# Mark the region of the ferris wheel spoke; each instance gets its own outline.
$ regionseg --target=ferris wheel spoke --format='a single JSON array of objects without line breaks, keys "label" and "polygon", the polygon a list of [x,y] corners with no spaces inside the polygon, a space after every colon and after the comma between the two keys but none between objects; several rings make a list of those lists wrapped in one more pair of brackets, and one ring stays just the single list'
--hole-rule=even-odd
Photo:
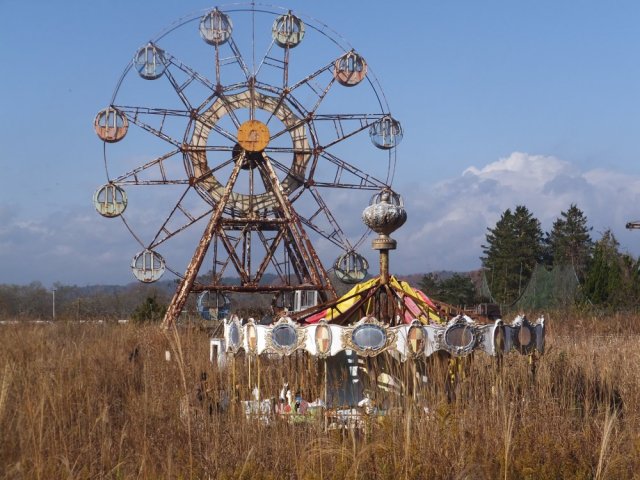
[{"label": "ferris wheel spoke", "polygon": [[[177,58],[170,55],[165,52],[165,57],[168,63],[185,73],[187,77],[183,83],[176,83],[177,87],[176,90],[179,95],[183,93],[186,88],[192,83],[196,81],[210,90],[215,92],[215,85],[208,79],[192,68],[178,60]],[[171,74],[170,79],[174,77]],[[165,73],[169,72],[168,68]]]},{"label": "ferris wheel spoke", "polygon": [[314,105],[309,109],[298,102],[292,94],[293,89],[285,88],[279,93],[277,105],[266,122],[267,126],[274,116],[277,116],[279,110],[287,98],[291,104],[295,106],[298,111],[302,113],[303,117],[306,119],[313,117],[315,113],[322,103],[322,102],[331,89],[336,80],[332,78],[324,88],[319,87],[314,88],[309,84],[312,91],[316,94],[318,98]]},{"label": "ferris wheel spoke", "polygon": [[191,103],[185,94],[184,90],[189,83],[180,85],[174,76],[171,74],[169,69],[165,70],[165,74],[181,101],[185,106],[188,110],[193,110]]},{"label": "ferris wheel spoke", "polygon": [[321,121],[340,121],[344,122],[351,121],[358,121],[361,125],[365,124],[369,126],[377,121],[389,116],[389,114],[385,113],[378,113],[374,114],[370,113],[359,113],[355,114],[319,114],[314,116],[314,120]]},{"label": "ferris wheel spoke", "polygon": [[243,72],[247,81],[252,77],[250,70],[246,64],[242,55],[240,51],[232,36],[228,39],[228,44],[234,56],[232,61],[235,61],[239,66]]},{"label": "ferris wheel spoke", "polygon": [[346,250],[347,247],[338,239],[335,230],[329,232],[319,227],[317,224],[301,215],[299,215],[301,222],[306,226],[310,228],[323,237],[341,249]]},{"label": "ferris wheel spoke", "polygon": [[[218,92],[218,96],[222,101],[236,129],[241,125],[241,123],[236,114],[235,109],[233,105],[229,100],[227,96],[222,92]],[[208,123],[207,124],[213,126],[211,127],[217,131],[218,126]],[[235,136],[232,135],[233,141],[236,142]]]},{"label": "ferris wheel spoke", "polygon": [[[212,122],[205,116],[198,117],[198,122],[206,126],[228,140],[234,145],[237,141],[237,136],[219,125],[217,122]],[[232,149],[232,147],[220,146],[208,146],[203,148],[207,150],[219,150]],[[231,111],[230,116],[235,126],[238,127],[240,122],[235,114]],[[231,109],[230,103],[226,97],[220,97],[226,105],[224,106]],[[197,147],[202,148],[204,147]]]},{"label": "ferris wheel spoke", "polygon": [[[171,180],[168,178],[165,166],[165,162],[177,154],[181,152],[181,149],[176,149],[158,157],[135,169],[120,176],[113,180],[113,183],[120,184],[133,184],[137,185],[148,184],[151,182],[159,184],[165,184],[186,183],[187,181],[183,179],[177,179]],[[153,181],[141,179],[140,174],[157,166],[161,179]]]},{"label": "ferris wheel spoke", "polygon": [[[322,214],[328,222],[332,230],[322,235],[330,240],[335,238],[337,242],[334,242],[346,250],[350,250],[354,249],[325,202],[317,188],[310,186],[309,191],[317,204],[318,208],[314,214],[307,219],[311,224],[315,218]],[[313,227],[316,231],[319,231]]]},{"label": "ferris wheel spoke", "polygon": [[[205,217],[211,215],[213,208],[209,208],[206,212],[196,215],[192,214],[189,210],[183,203],[188,192],[191,190],[192,186],[189,185],[185,190],[155,235],[148,249],[153,249],[200,220]],[[168,224],[172,221],[179,223],[179,227],[170,229]]]},{"label": "ferris wheel spoke", "polygon": [[197,147],[198,150],[206,151],[223,152],[233,152],[233,148],[232,146],[212,145],[208,145],[205,147]]},{"label": "ferris wheel spoke", "polygon": [[[389,187],[386,183],[373,176],[366,173],[356,167],[334,155],[324,151],[320,155],[323,159],[327,160],[329,164],[333,165],[334,169],[330,180],[324,182],[314,178],[313,184],[320,187],[342,188],[352,188],[366,190],[381,190]],[[310,175],[315,175],[313,169]],[[348,178],[354,179],[350,182]]]},{"label": "ferris wheel spoke", "polygon": [[373,125],[386,116],[382,114],[325,114],[313,116],[316,123],[323,122],[332,122],[336,136],[333,141],[324,144],[323,147],[325,149],[329,148],[363,131],[368,129]]},{"label": "ferris wheel spoke", "polygon": [[318,97],[314,105],[306,112],[308,117],[314,116],[316,112],[331,89],[336,81],[333,75],[326,86],[322,87],[314,81],[319,75],[331,68],[332,64],[329,64],[308,77],[307,77],[299,82],[290,89],[292,93],[301,86],[305,85]]},{"label": "ferris wheel spoke", "polygon": [[232,164],[236,161],[235,158],[231,158],[219,164],[214,167],[209,169],[203,176],[196,180],[202,180],[200,179],[205,178],[213,174],[227,166]]},{"label": "ferris wheel spoke", "polygon": [[113,107],[127,116],[129,120],[137,119],[144,115],[154,116],[171,117],[169,116],[180,117],[184,117],[189,118],[192,113],[188,110],[177,109],[155,108],[139,106],[117,105],[113,105]]},{"label": "ferris wheel spoke", "polygon": [[275,44],[275,39],[272,39],[257,67],[255,70],[254,76],[257,78],[261,70],[264,65],[284,69],[283,61],[271,55],[271,53]]},{"label": "ferris wheel spoke", "polygon": [[269,153],[277,153],[300,154],[306,154],[308,155],[313,153],[313,151],[310,147],[309,149],[290,147],[273,147],[269,146],[262,151]]},{"label": "ferris wheel spoke", "polygon": [[[312,117],[314,113],[319,107],[335,82],[335,78],[332,78],[324,88],[314,84],[314,80],[320,75],[328,70],[332,67],[333,63],[330,63],[290,87],[287,86],[288,78],[288,55],[284,60],[285,70],[283,84],[283,88],[281,89],[263,84],[256,84],[261,88],[265,90],[278,95],[278,103],[266,122],[268,125],[272,118],[277,115],[279,109],[286,99],[306,118]],[[299,88],[304,85],[308,86],[318,98],[318,99],[311,109],[308,109],[296,100],[292,93]],[[289,52],[288,46],[284,51]]]},{"label": "ferris wheel spoke", "polygon": [[[328,114],[314,115],[313,110],[308,112],[305,116],[292,125],[284,128],[276,132],[271,136],[270,141],[271,141],[287,133],[292,129],[311,122],[312,119],[314,123],[324,122],[332,122],[335,133],[335,140],[324,144],[321,148],[325,149],[337,144],[369,128],[377,122],[389,115],[382,114]],[[326,90],[327,91],[333,83],[331,81]],[[320,105],[318,104],[314,108]]]},{"label": "ferris wheel spoke", "polygon": [[255,120],[256,99],[255,77],[251,77],[248,83],[249,88],[250,100],[250,105],[249,109],[250,113],[249,120]]},{"label": "ferris wheel spoke", "polygon": [[217,97],[217,93],[215,92],[210,95],[204,98],[198,105],[194,110],[194,111],[199,112],[203,111],[204,108],[205,110],[207,106],[211,104],[212,101]]},{"label": "ferris wheel spoke", "polygon": [[[218,91],[223,88],[221,81],[222,75],[222,69],[228,65],[235,64],[241,69],[246,81],[252,76],[244,60],[239,49],[232,36],[230,34],[223,42],[211,42],[215,49],[215,69],[216,81],[215,90]],[[224,45],[228,45],[231,52],[231,56],[223,56],[222,47]]]},{"label": "ferris wheel spoke", "polygon": [[286,99],[287,101],[287,106],[297,113],[298,116],[303,117],[308,117],[309,111],[304,104],[299,101],[287,91],[287,89],[272,85],[263,83],[256,79],[255,84],[256,89],[271,95],[277,96],[280,104]]},{"label": "ferris wheel spoke", "polygon": [[333,77],[328,84],[321,93],[318,94],[318,99],[317,101],[309,113],[309,115],[315,115],[315,113],[318,109],[334,84],[335,84],[335,80]]},{"label": "ferris wheel spoke", "polygon": [[292,94],[293,93],[302,86],[307,85],[313,90],[315,91],[312,82],[318,77],[325,72],[332,68],[334,62],[330,62],[330,63],[322,67],[306,77],[300,80],[288,88]]},{"label": "ferris wheel spoke", "polygon": [[[156,109],[152,109],[145,107],[129,107],[113,106],[118,109],[129,121],[159,138],[177,147],[181,146],[182,142],[173,138],[164,131],[165,127],[165,120],[170,117],[182,117],[189,116],[188,112],[180,110]],[[147,115],[156,116],[160,116],[160,125],[156,127],[144,122],[141,117]]]},{"label": "ferris wheel spoke", "polygon": [[293,130],[297,129],[301,126],[309,124],[310,120],[307,118],[302,118],[294,123],[283,128],[277,131],[270,136],[270,143],[276,139],[286,134],[288,134]]},{"label": "ferris wheel spoke", "polygon": [[304,184],[305,180],[304,173],[302,176],[296,173],[291,167],[286,165],[279,161],[269,156],[269,160],[275,168],[277,170],[282,172],[286,175],[290,176],[299,182]]},{"label": "ferris wheel spoke", "polygon": [[271,54],[273,48],[276,44],[275,37],[273,37],[255,72],[255,77],[257,78],[260,71],[264,65],[265,65],[282,70],[283,77],[282,84],[283,90],[292,90],[288,87],[289,77],[289,61],[291,48],[287,43],[282,47],[283,55],[282,59]]},{"label": "ferris wheel spoke", "polygon": [[[278,101],[275,107],[271,112],[266,122],[267,126],[273,118],[278,116],[278,113],[287,98],[292,99],[289,95],[289,91],[285,88],[279,88],[268,85],[261,83],[256,80],[254,84],[255,88],[274,94],[278,96]],[[306,109],[302,108],[303,109],[297,108],[298,112],[306,112]],[[291,102],[294,106],[299,107],[293,102]]]},{"label": "ferris wheel spoke", "polygon": [[369,227],[367,229],[355,244],[353,248],[355,252],[357,250],[358,250],[367,238],[371,235],[372,231]]}]

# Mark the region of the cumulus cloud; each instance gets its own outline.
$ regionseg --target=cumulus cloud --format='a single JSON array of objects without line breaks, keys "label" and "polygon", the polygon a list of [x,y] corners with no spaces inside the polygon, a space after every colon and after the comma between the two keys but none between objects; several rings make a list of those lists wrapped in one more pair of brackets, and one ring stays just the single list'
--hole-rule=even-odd
[{"label": "cumulus cloud", "polygon": [[[479,268],[487,228],[493,227],[504,210],[523,204],[541,221],[543,230],[549,231],[554,220],[574,202],[583,211],[593,229],[592,235],[596,240],[605,229],[611,228],[625,250],[635,255],[640,254],[640,233],[624,229],[627,221],[640,219],[640,177],[603,169],[584,170],[572,163],[555,157],[515,152],[485,166],[470,166],[457,177],[430,183],[428,178],[410,183],[397,182],[393,187],[403,195],[409,218],[406,224],[391,236],[398,241],[398,249],[391,255],[391,269],[397,273],[417,273],[443,269],[462,271]],[[0,204],[0,283],[26,283],[36,280],[49,284],[55,281],[70,284],[125,283],[133,280],[129,267],[133,255],[142,249],[118,219],[103,219],[91,207],[49,212],[40,217],[31,216],[14,204]],[[348,237],[355,242],[363,230],[360,215],[370,196],[347,190],[323,191],[323,197]],[[205,225],[202,221],[158,249],[175,271],[183,272]],[[166,213],[148,200],[141,212],[128,216],[136,232],[158,228],[158,219],[166,218]],[[339,252],[333,244],[309,232],[323,262],[329,268]],[[375,273],[377,260],[368,240],[358,250],[370,260]],[[312,202],[307,205],[301,200],[294,205],[309,216],[313,213]],[[129,203],[143,203],[143,199],[135,199]]]},{"label": "cumulus cloud", "polygon": [[395,236],[399,241],[399,250],[394,256],[395,266],[399,271],[416,272],[442,269],[467,270],[478,268],[487,229],[492,228],[506,209],[524,204],[541,222],[543,230],[549,231],[554,220],[573,203],[583,210],[593,228],[592,237],[599,238],[601,232],[610,228],[621,242],[623,249],[637,255],[640,242],[640,232],[629,232],[624,228],[627,221],[640,216],[640,178],[602,169],[583,171],[575,164],[550,156],[516,152],[482,167],[470,166],[457,178],[449,179],[433,184],[417,183],[400,186],[406,202],[410,220]]}]

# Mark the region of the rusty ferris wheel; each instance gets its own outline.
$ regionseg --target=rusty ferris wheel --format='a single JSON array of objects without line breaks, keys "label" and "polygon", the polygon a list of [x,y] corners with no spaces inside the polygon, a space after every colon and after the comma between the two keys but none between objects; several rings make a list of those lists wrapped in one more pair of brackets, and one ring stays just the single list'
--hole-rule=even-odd
[{"label": "rusty ferris wheel", "polygon": [[[395,167],[396,147],[403,135],[400,123],[391,115],[383,93],[364,57],[324,24],[280,8],[253,4],[220,7],[180,19],[135,53],[116,86],[109,106],[98,113],[93,126],[103,143],[107,182],[95,192],[94,203],[101,216],[120,218],[141,246],[131,265],[134,276],[142,282],[155,282],[168,269],[181,279],[165,318],[165,324],[177,319],[190,292],[267,292],[316,291],[322,301],[334,299],[335,292],[308,234],[316,235],[323,248],[336,247],[338,255],[333,267],[339,280],[355,284],[366,276],[368,263],[358,251],[368,232],[357,231],[341,213],[353,202],[358,212],[372,193],[389,190]],[[184,271],[170,263],[172,243],[180,245],[183,232],[194,229],[203,232]],[[240,277],[239,285],[222,284],[223,275]],[[148,215],[164,208],[164,215]],[[125,147],[131,137],[133,147]]]}]

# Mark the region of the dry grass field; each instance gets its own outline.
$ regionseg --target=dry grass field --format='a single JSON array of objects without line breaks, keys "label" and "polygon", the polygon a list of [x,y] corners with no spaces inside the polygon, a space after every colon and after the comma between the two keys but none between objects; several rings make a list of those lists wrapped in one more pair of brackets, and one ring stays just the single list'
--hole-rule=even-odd
[{"label": "dry grass field", "polygon": [[[14,325],[0,326],[0,477],[13,479],[164,478],[330,479],[409,478],[481,479],[640,478],[640,318],[621,314],[612,318],[553,313],[547,319],[547,352],[538,360],[534,377],[526,356],[510,353],[499,368],[494,360],[480,353],[464,367],[452,401],[442,389],[443,366],[429,366],[430,385],[398,402],[396,414],[369,420],[361,430],[325,430],[325,420],[295,423],[277,418],[267,423],[246,418],[238,405],[218,413],[219,392],[241,384],[239,396],[249,398],[247,362],[238,358],[234,369],[219,370],[208,362],[207,334],[194,327],[166,333],[153,326],[94,324]],[[303,385],[310,396],[318,393],[319,365],[306,358],[292,358],[261,366],[261,393],[277,396],[283,377]],[[207,372],[212,404],[201,409],[196,399],[190,414],[180,414],[184,398],[193,398],[202,372]],[[171,362],[165,359],[165,351],[171,351]]]}]

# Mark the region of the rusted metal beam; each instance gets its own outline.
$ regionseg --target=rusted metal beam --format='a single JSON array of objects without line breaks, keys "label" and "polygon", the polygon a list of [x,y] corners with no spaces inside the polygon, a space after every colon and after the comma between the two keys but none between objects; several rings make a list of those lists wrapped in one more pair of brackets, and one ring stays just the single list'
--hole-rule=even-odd
[{"label": "rusted metal beam", "polygon": [[278,246],[284,237],[285,232],[284,229],[281,229],[276,236],[272,241],[270,245],[267,245],[264,240],[261,239],[266,249],[266,254],[262,262],[259,267],[255,277],[258,282],[261,279]]},{"label": "rusted metal beam", "polygon": [[226,226],[230,225],[234,225],[243,226],[248,225],[271,226],[271,225],[276,226],[284,225],[287,223],[285,219],[279,218],[260,218],[245,217],[241,218],[222,218],[220,224]]},{"label": "rusted metal beam", "polygon": [[326,271],[323,266],[302,226],[300,219],[295,213],[288,199],[284,194],[277,176],[268,158],[265,158],[265,161],[261,164],[273,187],[273,192],[278,201],[282,210],[283,215],[290,225],[290,229],[295,246],[295,250],[297,250],[303,258],[305,265],[311,276],[312,283],[318,285],[321,295],[325,301],[337,297],[336,293]]},{"label": "rusted metal beam", "polygon": [[284,291],[291,292],[299,290],[306,290],[317,291],[319,287],[316,285],[309,284],[287,285],[260,285],[256,284],[240,285],[230,285],[212,284],[210,285],[193,285],[191,291],[195,292],[210,291],[214,292],[265,293],[277,292]]},{"label": "rusted metal beam", "polygon": [[207,225],[196,250],[188,266],[184,277],[181,281],[170,303],[162,323],[163,328],[168,328],[173,324],[180,314],[187,300],[188,295],[192,288],[211,241],[218,226],[226,204],[232,191],[239,174],[241,163],[237,161],[227,183],[222,197],[218,203]]},{"label": "rusted metal beam", "polygon": [[249,275],[245,269],[244,264],[237,255],[236,248],[241,239],[240,237],[234,246],[224,231],[220,230],[218,233],[218,237],[221,241],[228,255],[235,267],[240,277],[242,283],[249,283],[250,281]]}]

